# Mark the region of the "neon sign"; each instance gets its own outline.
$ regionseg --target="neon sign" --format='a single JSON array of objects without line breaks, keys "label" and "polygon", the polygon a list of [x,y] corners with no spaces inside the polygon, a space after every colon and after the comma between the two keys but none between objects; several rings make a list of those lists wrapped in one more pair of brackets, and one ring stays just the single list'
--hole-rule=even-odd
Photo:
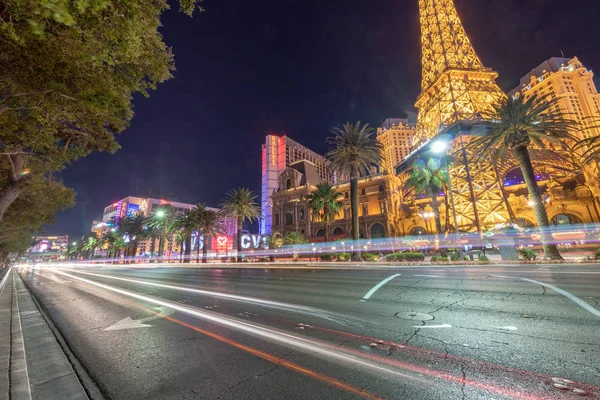
[{"label": "neon sign", "polygon": [[276,158],[277,144],[276,142],[277,140],[275,136],[271,136],[271,161],[272,165],[276,165]]},{"label": "neon sign", "polygon": [[248,234],[242,234],[240,240],[240,244],[242,249],[247,250],[251,249],[257,250],[263,248],[268,249],[268,237],[264,235]]},{"label": "neon sign", "polygon": [[139,207],[139,208],[142,212],[146,212],[148,207],[148,203],[147,200],[143,200]]},{"label": "neon sign", "polygon": [[170,205],[173,203],[167,200],[161,199],[159,200],[159,204],[164,205]]}]

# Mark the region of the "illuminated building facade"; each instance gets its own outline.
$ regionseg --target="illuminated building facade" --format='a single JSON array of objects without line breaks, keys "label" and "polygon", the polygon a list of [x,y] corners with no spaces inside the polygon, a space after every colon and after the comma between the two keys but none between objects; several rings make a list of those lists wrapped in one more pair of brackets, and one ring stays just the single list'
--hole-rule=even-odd
[{"label": "illuminated building facade", "polygon": [[[321,222],[319,214],[314,216],[308,205],[308,196],[315,190],[317,185],[323,182],[332,183],[334,190],[338,191],[344,204],[333,223],[329,227],[328,235],[331,240],[352,236],[350,201],[350,184],[347,176],[341,176],[339,180],[331,173],[324,158],[319,156],[323,163],[320,170],[314,161],[298,157],[281,170],[272,184],[270,219],[267,225],[273,231],[286,235],[291,232],[299,232],[313,242],[324,241],[326,226]],[[378,238],[399,235],[398,230],[402,196],[401,181],[395,174],[392,164],[408,153],[415,129],[404,119],[388,119],[378,130],[378,140],[383,144],[384,164],[383,168],[373,167],[368,176],[361,177],[358,183],[359,199],[359,214],[360,238]]]},{"label": "illuminated building facade", "polygon": [[[419,156],[431,157],[428,152],[436,141],[442,139],[450,140],[447,151],[454,161],[450,168],[451,196],[440,192],[440,216],[445,230],[457,224],[460,231],[483,231],[508,222],[515,222],[524,226],[533,226],[535,220],[520,170],[513,159],[498,167],[482,162],[473,162],[473,157],[467,145],[472,136],[471,127],[485,117],[490,105],[506,96],[495,82],[497,74],[484,66],[470,43],[451,0],[419,0],[420,12],[423,74],[422,91],[416,102],[419,111],[416,138]],[[558,225],[568,222],[600,221],[597,204],[591,189],[598,185],[586,179],[590,174],[576,176],[572,169],[555,159],[540,157],[532,149],[532,161],[551,221]],[[563,112],[576,115],[579,120],[598,112],[598,94],[591,78],[592,73],[584,68],[578,59],[549,59],[522,79],[521,87],[512,92],[545,94],[562,98],[559,107]],[[413,234],[433,230],[419,215],[431,214],[430,200],[405,187],[403,191],[403,206],[398,231]],[[408,177],[409,159],[395,169],[404,182]],[[448,197],[454,198],[456,214],[451,216],[451,206]],[[595,136],[599,133],[589,130],[580,134],[586,137]]]},{"label": "illuminated building facade", "polygon": [[34,245],[28,249],[28,253],[44,253],[58,255],[65,253],[69,244],[69,235],[53,236],[41,235],[37,235],[32,237]]},{"label": "illuminated building facade", "polygon": [[[319,216],[312,213],[308,203],[308,197],[321,182],[317,174],[311,171],[311,166],[301,162],[294,164],[279,177],[278,183],[279,187],[272,195],[273,209],[272,230],[285,235],[291,232],[297,232],[307,237],[310,242],[317,242],[324,240],[326,226],[321,221]],[[395,216],[394,210],[400,206],[399,199],[394,197],[394,193],[398,193],[398,179],[392,174],[385,172],[361,178],[358,183],[359,199],[359,222],[361,238],[379,238],[397,235],[393,223]],[[328,235],[330,240],[352,236],[352,226],[350,206],[350,187],[349,180],[332,185],[334,189],[342,195],[340,198],[344,204],[334,222],[330,224]]]},{"label": "illuminated building facade", "polygon": [[[600,96],[593,80],[594,74],[581,63],[577,57],[571,59],[565,58],[553,57],[541,64],[525,76],[520,79],[520,86],[509,93],[514,96],[522,95],[527,98],[533,95],[544,97],[557,98],[556,110],[561,112],[585,126],[588,122],[592,123],[593,119],[600,119]],[[600,135],[600,128],[595,127],[572,133],[579,139],[586,139]]]},{"label": "illuminated building facade", "polygon": [[416,124],[410,123],[405,119],[391,118],[385,120],[382,125],[377,130],[377,139],[384,145],[384,169],[387,171],[393,171],[395,166],[401,163],[409,154],[414,146],[415,134],[415,128]]},{"label": "illuminated building facade", "polygon": [[[99,233],[99,238],[105,235],[113,225],[117,225],[120,220],[137,213],[141,213],[148,217],[154,212],[162,207],[170,206],[177,214],[195,208],[194,204],[183,203],[170,200],[129,196],[104,208],[104,211],[101,223],[94,221],[92,227],[92,231]],[[211,239],[209,247],[213,253],[215,250],[217,253],[221,250],[228,252],[232,251],[235,244],[234,236],[237,234],[237,226],[236,221],[226,218],[221,221],[224,230],[222,235]],[[151,251],[151,240],[140,241],[138,248],[138,255],[147,253]],[[176,244],[172,238],[168,238],[165,247],[165,252],[170,254],[178,251]],[[204,244],[202,237],[198,238],[195,232],[192,238],[192,244],[191,248],[194,249],[198,246],[197,239],[200,239],[200,250]],[[158,239],[155,240],[154,247],[155,251],[158,250]],[[209,207],[208,210],[218,211],[218,209]]]},{"label": "illuminated building facade", "polygon": [[267,135],[265,142],[262,146],[262,177],[261,200],[262,219],[260,225],[260,234],[270,234],[272,231],[273,209],[273,205],[271,201],[271,196],[275,190],[279,188],[279,177],[291,164],[301,161],[305,161],[314,166],[314,169],[322,181],[333,183],[335,178],[326,159],[322,156],[286,136]]}]

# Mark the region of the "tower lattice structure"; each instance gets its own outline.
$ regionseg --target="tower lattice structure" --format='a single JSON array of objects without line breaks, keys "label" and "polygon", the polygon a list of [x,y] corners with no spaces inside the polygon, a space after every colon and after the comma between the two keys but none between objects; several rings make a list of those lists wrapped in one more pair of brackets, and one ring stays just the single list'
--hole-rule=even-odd
[{"label": "tower lattice structure", "polygon": [[[495,82],[498,73],[484,66],[474,49],[464,29],[452,0],[419,0],[422,50],[422,90],[415,105],[419,111],[415,145],[423,143],[440,133],[446,127],[459,121],[480,119],[492,105],[506,95]],[[460,136],[453,141],[450,152],[454,160],[450,174],[459,229],[464,230],[478,230],[511,220],[510,207],[506,198],[498,172],[492,164],[470,162],[473,158],[467,146],[469,136]]]}]

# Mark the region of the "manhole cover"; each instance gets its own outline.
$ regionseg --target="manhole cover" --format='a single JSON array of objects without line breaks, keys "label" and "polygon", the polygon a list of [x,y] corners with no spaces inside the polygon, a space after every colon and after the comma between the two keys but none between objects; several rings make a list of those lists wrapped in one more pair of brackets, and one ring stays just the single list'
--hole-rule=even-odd
[{"label": "manhole cover", "polygon": [[402,311],[395,314],[396,317],[407,320],[420,321],[426,321],[434,319],[432,315],[425,313],[409,311]]}]

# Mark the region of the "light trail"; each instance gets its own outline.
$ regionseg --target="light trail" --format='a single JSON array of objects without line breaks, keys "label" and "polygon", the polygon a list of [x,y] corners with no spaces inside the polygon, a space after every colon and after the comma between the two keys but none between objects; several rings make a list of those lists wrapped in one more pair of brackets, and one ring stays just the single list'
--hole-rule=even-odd
[{"label": "light trail", "polygon": [[304,313],[319,317],[346,326],[348,321],[343,318],[350,318],[350,317],[317,309],[310,307],[278,302],[256,298],[198,289],[146,281],[127,278],[118,277],[110,275],[98,274],[68,269],[64,269],[73,273],[81,274],[126,282],[131,283],[164,288],[179,291],[187,292],[230,300],[247,304],[260,305],[266,307],[288,311]]},{"label": "light trail", "polygon": [[346,383],[326,375],[317,372],[308,368],[303,367],[297,364],[284,359],[240,343],[233,340],[184,322],[169,316],[163,317],[172,322],[176,323],[230,345],[271,362],[330,385],[368,399],[375,400],[383,399],[382,397],[369,393],[358,387]]},{"label": "light trail", "polygon": [[[350,338],[363,340],[367,343],[377,343],[399,352],[410,354],[415,357],[424,357],[427,363],[435,363],[441,360],[450,361],[459,365],[477,365],[479,369],[468,368],[472,372],[480,372],[485,371],[489,375],[496,375],[509,374],[513,376],[517,379],[521,379],[525,376],[536,381],[535,383],[552,381],[552,376],[530,371],[463,357],[398,343],[389,341],[382,341],[377,338],[311,325],[311,329]],[[359,352],[352,349],[344,349],[351,352],[359,353],[364,356],[369,357],[390,365],[395,365],[410,369],[412,364],[400,363],[390,358],[389,356],[383,357],[377,355]],[[590,384],[574,381],[577,386],[585,389],[589,394],[600,395],[600,387]],[[437,371],[426,372],[419,370],[420,373],[427,374],[436,374]],[[285,321],[292,326],[297,324],[291,321]],[[467,385],[478,384],[474,382],[466,382]],[[513,392],[510,396],[521,398]],[[498,392],[498,388],[486,390]],[[525,399],[536,398],[544,398],[542,397],[525,397]],[[423,367],[415,366],[418,369]]]},{"label": "light trail", "polygon": [[[285,332],[213,313],[200,310],[132,292],[107,285],[67,273],[56,269],[55,272],[79,281],[136,299],[141,300],[157,305],[171,308],[177,311],[190,315],[258,337],[290,347],[296,348],[328,358],[345,364],[364,367],[373,372],[382,372],[409,379],[418,381],[423,385],[433,383],[417,376],[413,376],[364,360],[365,358],[392,367],[398,368],[424,376],[434,377],[452,383],[468,386],[485,391],[523,400],[539,400],[547,397],[524,393],[485,383],[420,366],[346,348],[342,348]],[[327,382],[335,386],[346,384],[284,360],[279,360],[290,364],[285,366],[298,372],[314,377],[320,381]],[[267,353],[263,353],[259,350],[240,344],[245,350],[274,362],[280,359]],[[216,334],[188,325],[192,328],[217,339]],[[461,365],[465,365],[465,361],[474,362],[465,358]],[[173,317],[163,317],[170,320]],[[337,333],[341,332],[330,330]]]},{"label": "light trail", "polygon": [[[360,359],[355,357],[339,353],[335,347],[331,346],[285,332],[265,327],[207,311],[203,311],[171,302],[117,288],[64,272],[60,270],[55,270],[55,272],[79,281],[130,297],[157,305],[167,307],[186,314],[239,331],[288,346],[319,354],[325,357],[351,365],[359,365],[380,372],[388,373],[397,376],[408,379],[420,381],[426,383],[423,379],[386,368]],[[331,347],[331,349],[327,349],[323,347]]]},{"label": "light trail", "polygon": [[[466,245],[475,248],[484,248],[488,244],[495,246],[538,246],[542,245],[540,232],[537,228],[533,229],[519,229],[512,233],[506,233],[498,230],[488,237],[482,237],[477,233],[461,233],[459,238],[453,233],[447,233],[438,235],[420,235],[416,237],[392,237],[376,239],[347,240],[343,246],[338,242],[313,243],[298,245],[289,245],[276,249],[266,249],[242,251],[241,254],[246,258],[261,258],[273,256],[282,257],[291,257],[295,254],[305,257],[316,258],[323,253],[350,252],[356,250],[375,253],[404,251],[435,246],[441,248],[452,249],[461,248]],[[569,245],[574,242],[589,244],[595,244],[600,243],[600,222],[583,225],[562,225],[546,228],[543,233],[549,238],[549,243],[560,245],[564,244]],[[171,257],[140,257],[91,259],[84,261],[94,264],[101,264],[115,262],[124,263],[140,261],[148,263],[153,262],[166,263],[171,266],[175,263],[179,263],[180,255],[176,254]],[[184,255],[183,262],[190,263],[196,259],[195,255]],[[209,254],[208,260],[218,260],[223,254]],[[227,257],[235,257],[237,252],[230,252]],[[81,261],[72,261],[76,263]]]}]

